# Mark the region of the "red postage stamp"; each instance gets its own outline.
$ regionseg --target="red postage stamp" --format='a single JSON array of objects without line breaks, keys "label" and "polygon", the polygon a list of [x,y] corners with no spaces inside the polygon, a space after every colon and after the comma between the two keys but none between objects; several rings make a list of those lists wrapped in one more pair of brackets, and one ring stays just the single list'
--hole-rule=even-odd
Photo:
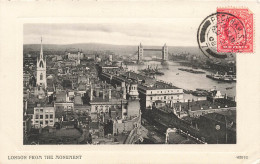
[{"label": "red postage stamp", "polygon": [[248,9],[230,8],[218,8],[217,11],[218,14],[217,19],[217,52],[221,52],[225,53],[229,52],[240,53],[253,53],[254,38],[253,17],[253,13],[251,13]]}]

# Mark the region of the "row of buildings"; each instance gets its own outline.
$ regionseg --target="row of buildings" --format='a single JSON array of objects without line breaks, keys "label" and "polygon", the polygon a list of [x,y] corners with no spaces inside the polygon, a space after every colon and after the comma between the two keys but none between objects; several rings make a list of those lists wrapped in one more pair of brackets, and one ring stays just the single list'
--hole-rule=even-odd
[{"label": "row of buildings", "polygon": [[[79,132],[78,138],[73,138],[71,143],[99,143],[103,141],[111,143],[123,143],[131,131],[140,125],[141,112],[140,111],[139,94],[137,91],[137,86],[134,81],[130,84],[128,90],[124,87],[116,87],[104,81],[102,81],[98,74],[97,67],[99,63],[92,60],[84,61],[82,51],[75,54],[67,52],[61,59],[54,56],[54,60],[47,61],[43,54],[43,48],[41,43],[40,54],[34,67],[31,67],[31,71],[24,72],[24,135],[25,145],[33,142],[40,144],[45,140],[50,140],[56,143],[58,142],[67,143],[69,134],[64,133],[70,130],[75,130]],[[113,57],[109,57],[107,63],[111,63]],[[54,137],[58,133],[66,135],[64,136]],[[47,133],[49,137],[45,138]],[[76,61],[76,65],[72,64]],[[46,144],[51,142],[43,142]]]}]

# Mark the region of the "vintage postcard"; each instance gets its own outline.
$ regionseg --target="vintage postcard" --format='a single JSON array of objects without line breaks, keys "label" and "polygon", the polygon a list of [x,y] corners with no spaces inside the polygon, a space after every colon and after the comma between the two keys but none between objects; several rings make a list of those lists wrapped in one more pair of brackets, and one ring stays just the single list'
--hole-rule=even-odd
[{"label": "vintage postcard", "polygon": [[1,134],[0,163],[260,163],[259,121],[260,115],[260,87],[259,44],[260,4],[254,1],[242,2],[170,1],[116,2],[112,1],[92,2],[70,1],[66,2],[46,1],[24,2],[1,1],[0,13],[1,39],[1,110]]}]

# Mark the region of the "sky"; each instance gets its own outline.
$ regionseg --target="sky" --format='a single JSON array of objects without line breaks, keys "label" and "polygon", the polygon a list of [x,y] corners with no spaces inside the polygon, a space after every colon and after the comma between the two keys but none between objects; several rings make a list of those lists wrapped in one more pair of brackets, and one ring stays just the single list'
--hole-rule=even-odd
[{"label": "sky", "polygon": [[102,23],[98,23],[56,24],[24,24],[24,44],[39,44],[42,35],[43,40],[43,44],[63,44],[86,43],[100,43],[104,44],[125,45],[138,45],[140,42],[144,45],[160,46],[166,44],[170,46],[197,46],[197,28],[199,27],[200,21],[194,20],[193,22],[189,19],[176,19],[178,20],[164,21],[141,21],[132,23],[128,22]]}]

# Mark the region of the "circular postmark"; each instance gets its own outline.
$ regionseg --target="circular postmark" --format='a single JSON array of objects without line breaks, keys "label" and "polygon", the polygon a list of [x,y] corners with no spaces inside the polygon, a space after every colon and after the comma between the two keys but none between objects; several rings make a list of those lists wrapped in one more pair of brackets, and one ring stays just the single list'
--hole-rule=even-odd
[{"label": "circular postmark", "polygon": [[[237,52],[238,52],[240,47],[246,44],[246,32],[243,23],[235,16],[229,13],[222,12],[218,12],[213,14],[212,14],[205,18],[200,25],[197,32],[197,41],[200,49],[203,53],[203,54],[209,58],[215,57],[214,58],[224,59],[229,57],[233,57],[232,53]],[[221,48],[226,48],[223,46],[231,45],[236,45],[231,47],[235,51],[229,52],[220,51]]]}]

